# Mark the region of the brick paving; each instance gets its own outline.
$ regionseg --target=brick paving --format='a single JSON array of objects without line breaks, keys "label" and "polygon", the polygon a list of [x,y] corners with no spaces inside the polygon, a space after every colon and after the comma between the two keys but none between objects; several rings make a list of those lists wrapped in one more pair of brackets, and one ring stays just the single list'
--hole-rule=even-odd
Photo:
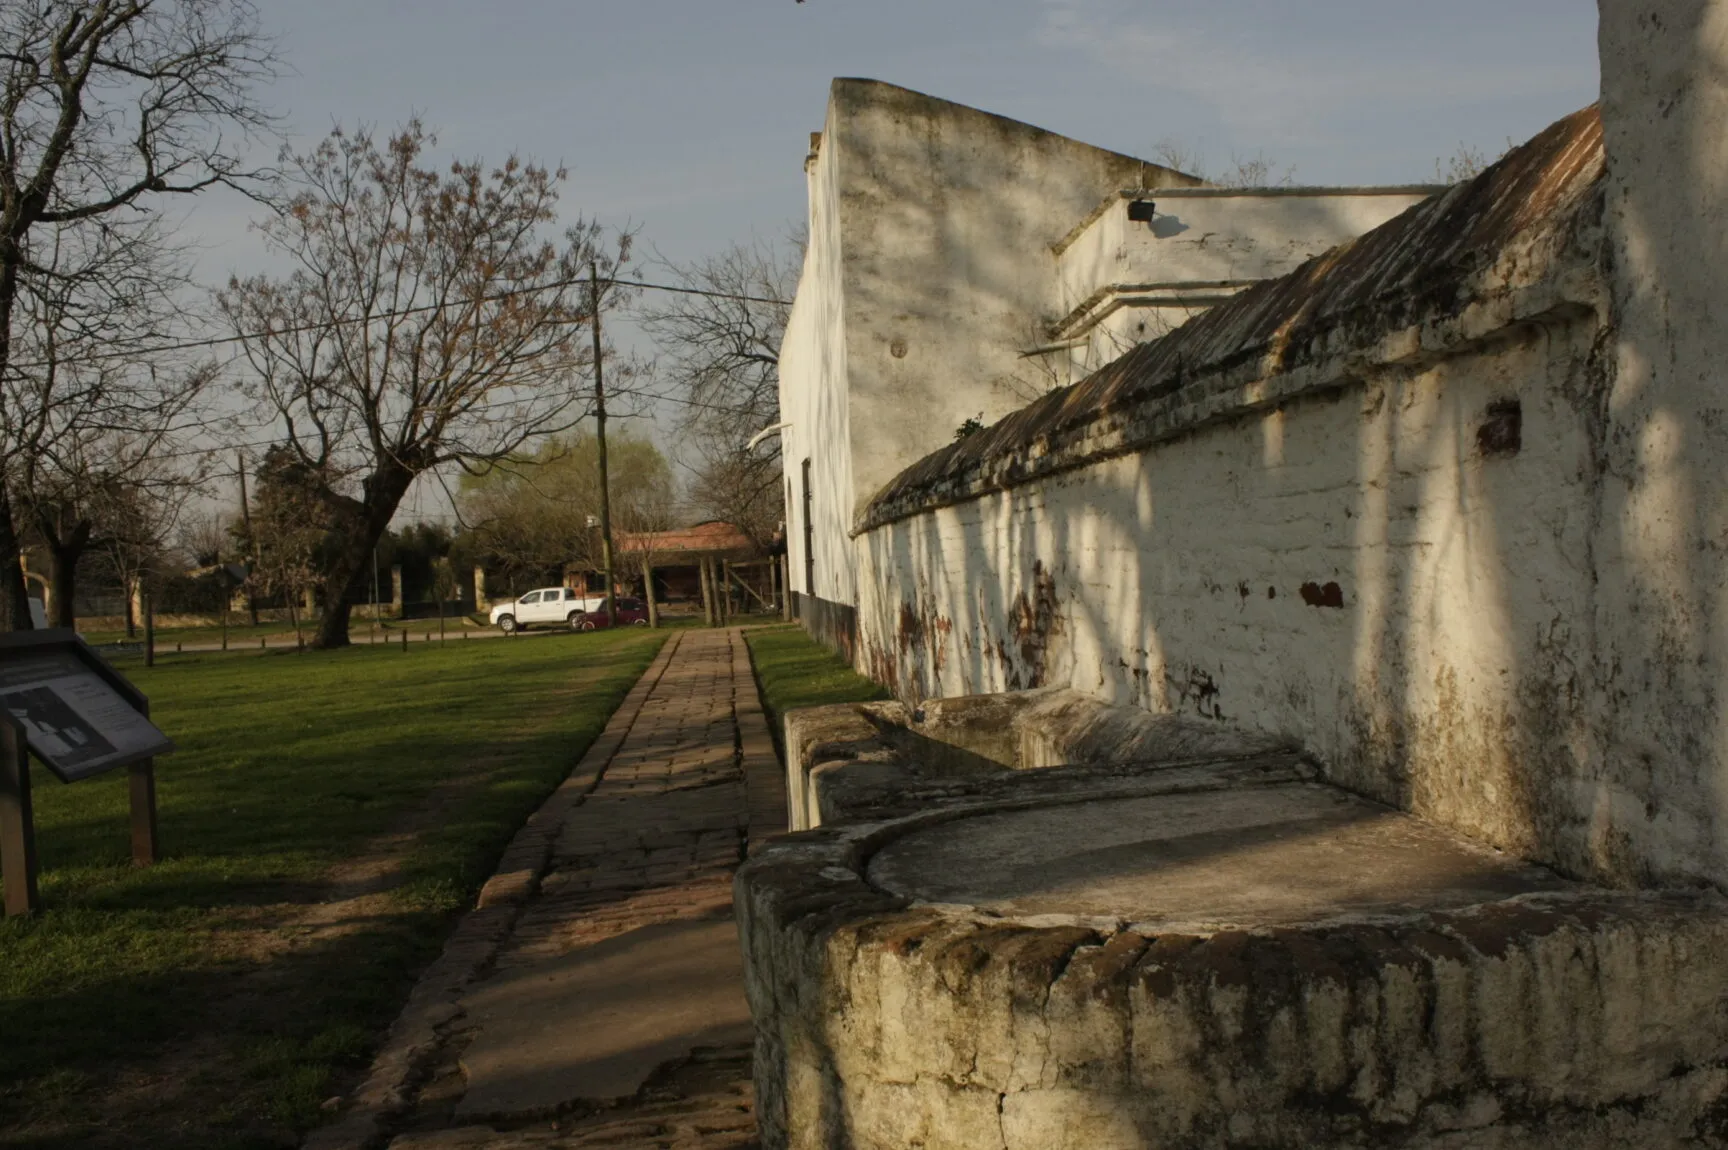
[{"label": "brick paving", "polygon": [[[674,636],[572,776],[519,834],[438,964],[428,971],[345,1117],[307,1140],[308,1150],[496,1150],[618,1147],[675,1150],[739,1150],[757,1145],[751,1104],[749,1031],[730,912],[732,875],[754,839],[785,829],[784,788],[739,631],[691,631]],[[661,961],[695,967],[675,976],[657,975]]]}]

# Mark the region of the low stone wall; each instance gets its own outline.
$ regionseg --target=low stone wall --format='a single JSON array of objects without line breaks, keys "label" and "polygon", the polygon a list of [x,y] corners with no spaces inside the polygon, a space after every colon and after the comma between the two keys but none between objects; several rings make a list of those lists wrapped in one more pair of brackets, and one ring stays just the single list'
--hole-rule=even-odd
[{"label": "low stone wall", "polygon": [[1581,886],[1311,780],[1298,759],[1264,757],[1151,771],[1086,766],[1000,773],[981,784],[911,797],[922,814],[829,826],[771,844],[740,871],[735,892],[757,1033],[756,1093],[765,1148],[1076,1150],[1190,1147],[1604,1147],[1718,1144],[1728,1130],[1728,967],[1728,908],[1713,893],[1617,893]]},{"label": "low stone wall", "polygon": [[795,710],[785,717],[785,747],[791,830],[805,830],[833,821],[914,812],[922,802],[996,782],[1006,772],[1075,765],[1112,766],[1127,770],[1202,759],[1211,761],[1297,751],[1294,745],[1273,736],[1187,716],[1150,713],[1138,707],[1111,705],[1069,689],[1052,689],[930,700],[916,709],[897,702],[849,704]]}]

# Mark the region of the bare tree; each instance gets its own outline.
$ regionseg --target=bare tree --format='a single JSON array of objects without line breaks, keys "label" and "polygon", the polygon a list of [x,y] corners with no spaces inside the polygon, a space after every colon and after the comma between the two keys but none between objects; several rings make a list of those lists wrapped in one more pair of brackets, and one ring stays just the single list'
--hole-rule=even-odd
[{"label": "bare tree", "polygon": [[[139,590],[146,605],[146,620],[159,588],[170,573],[170,545],[192,489],[184,483],[156,480],[147,467],[140,469],[137,481],[114,488],[103,505],[103,526],[99,538],[100,549],[118,576],[120,585],[130,601],[134,589]],[[153,651],[147,647],[147,658],[153,658]],[[134,620],[128,619],[128,634]],[[147,643],[151,640],[146,622]]]},{"label": "bare tree", "polygon": [[[0,379],[11,373],[17,307],[23,278],[44,268],[39,232],[45,226],[98,227],[161,193],[186,193],[245,178],[244,166],[223,132],[238,130],[242,136],[266,122],[251,96],[252,84],[273,74],[273,60],[247,0],[37,0],[0,6]],[[29,627],[29,612],[18,564],[19,543],[6,468],[0,466],[0,631]],[[0,426],[11,426],[33,414],[8,404],[0,413]]]},{"label": "bare tree", "polygon": [[254,561],[246,582],[256,596],[281,596],[285,601],[298,644],[303,646],[303,603],[319,579],[321,553],[330,537],[330,516],[314,480],[310,482],[290,452],[278,447],[272,448],[260,470],[259,493],[247,524]]},{"label": "bare tree", "polygon": [[778,452],[774,452],[772,467],[765,462],[766,451],[747,452],[741,446],[730,451],[719,450],[710,440],[707,453],[698,458],[687,486],[689,507],[700,519],[725,521],[736,527],[760,549],[769,549],[776,533],[785,518],[785,506]]},{"label": "bare tree", "polygon": [[512,158],[490,171],[479,161],[458,162],[441,172],[423,163],[435,140],[419,122],[412,122],[380,145],[369,132],[334,132],[310,154],[283,153],[292,183],[260,228],[269,244],[296,266],[286,278],[233,279],[219,301],[252,369],[249,392],[282,430],[286,443],[308,468],[331,479],[322,493],[342,538],[322,579],[326,606],[315,645],[346,646],[350,604],[362,596],[373,550],[415,477],[449,464],[476,473],[518,453],[533,439],[572,427],[589,407],[581,379],[592,363],[581,328],[590,322],[586,278],[592,265],[610,278],[627,256],[628,239],[605,251],[597,225],[578,222],[556,242],[548,239],[564,174]]},{"label": "bare tree", "polygon": [[785,244],[740,243],[719,254],[687,265],[661,262],[680,284],[701,294],[668,294],[640,307],[640,320],[662,351],[659,372],[683,407],[678,423],[683,443],[695,456],[689,488],[691,502],[703,515],[732,522],[763,544],[784,517],[779,440],[772,437],[751,453],[743,449],[755,433],[779,421],[778,358],[803,260],[804,236],[796,231]]},{"label": "bare tree", "polygon": [[213,364],[178,365],[151,357],[147,347],[183,319],[178,290],[189,282],[183,264],[151,217],[86,225],[43,225],[38,260],[18,277],[11,369],[0,377],[0,401],[14,416],[0,432],[0,450],[9,460],[16,516],[49,556],[50,626],[75,627],[75,575],[83,554],[99,544],[97,533],[125,507],[124,489],[137,484],[186,486],[200,481],[202,469],[189,454],[187,468],[162,468],[161,460],[204,416],[199,404],[217,373]]}]

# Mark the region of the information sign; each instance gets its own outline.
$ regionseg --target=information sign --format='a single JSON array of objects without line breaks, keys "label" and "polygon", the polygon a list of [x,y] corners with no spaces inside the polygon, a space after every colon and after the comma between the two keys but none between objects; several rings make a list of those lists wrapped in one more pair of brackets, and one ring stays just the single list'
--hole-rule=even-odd
[{"label": "information sign", "polygon": [[158,857],[154,756],[175,749],[171,740],[149,721],[147,698],[70,629],[0,634],[0,891],[7,916],[35,912],[39,904],[29,757],[34,755],[64,782],[79,781],[123,765],[128,772],[133,860],[136,865],[152,865]]},{"label": "information sign", "polygon": [[29,750],[64,782],[75,782],[123,765],[173,750],[175,745],[130,701],[123,696],[71,647],[17,653],[0,661],[0,707],[22,727]]}]

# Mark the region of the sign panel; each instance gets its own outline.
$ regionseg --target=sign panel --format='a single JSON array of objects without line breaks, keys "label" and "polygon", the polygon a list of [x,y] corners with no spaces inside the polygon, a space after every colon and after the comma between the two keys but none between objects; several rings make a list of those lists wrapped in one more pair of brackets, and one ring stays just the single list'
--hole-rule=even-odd
[{"label": "sign panel", "polygon": [[128,763],[173,750],[175,744],[71,647],[20,650],[0,662],[0,706],[23,728],[29,749],[65,783],[80,780]]}]

